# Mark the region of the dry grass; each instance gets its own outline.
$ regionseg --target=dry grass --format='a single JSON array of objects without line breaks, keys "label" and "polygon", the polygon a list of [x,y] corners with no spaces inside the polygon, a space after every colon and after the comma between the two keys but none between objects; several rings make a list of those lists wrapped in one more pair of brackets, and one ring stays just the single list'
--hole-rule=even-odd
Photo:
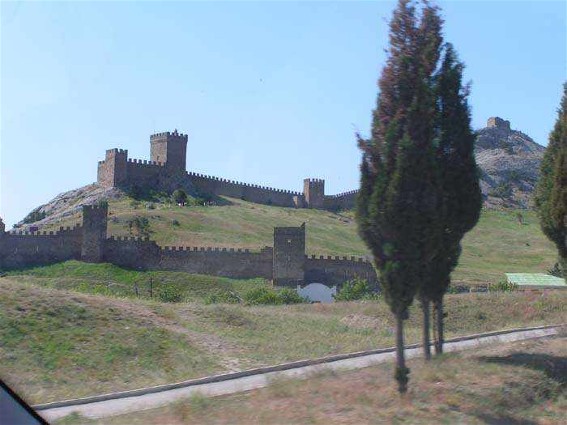
[{"label": "dry grass", "polygon": [[[425,423],[468,424],[559,424],[563,420],[567,401],[565,396],[567,369],[567,339],[558,338],[527,341],[444,356],[427,364],[420,360],[410,361],[411,373],[410,392],[401,400],[393,386],[392,365],[386,364],[351,372],[313,376],[306,380],[276,380],[267,388],[226,397],[210,398],[199,396],[163,408],[110,418],[97,422],[111,425],[132,424],[188,424],[192,423],[221,424],[369,424],[396,423],[421,424]],[[80,417],[72,423],[81,423]]]}]

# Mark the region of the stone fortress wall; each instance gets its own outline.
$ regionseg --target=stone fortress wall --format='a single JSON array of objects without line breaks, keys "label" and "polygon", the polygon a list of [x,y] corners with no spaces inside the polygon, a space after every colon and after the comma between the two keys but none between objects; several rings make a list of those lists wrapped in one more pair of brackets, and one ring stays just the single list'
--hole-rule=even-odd
[{"label": "stone fortress wall", "polygon": [[107,226],[108,206],[83,206],[83,223],[72,228],[62,228],[57,232],[5,232],[5,227],[0,219],[0,269],[10,269],[51,264],[73,259],[96,263],[106,262],[124,267],[141,270],[166,270],[238,278],[263,278],[271,280],[277,286],[295,286],[318,282],[330,286],[339,285],[356,276],[366,279],[378,291],[378,281],[376,273],[371,263],[361,258],[305,256],[305,225],[298,227],[274,227],[274,246],[263,248],[257,252],[246,249],[200,247],[178,247],[160,246],[148,238],[107,236]]},{"label": "stone fortress wall", "polygon": [[180,188],[188,190],[193,189],[204,194],[233,197],[256,203],[286,207],[303,208],[312,208],[332,210],[346,209],[354,207],[357,191],[351,191],[335,195],[325,195],[323,179],[304,179],[303,192],[292,191],[245,183],[186,171],[186,149],[188,136],[175,131],[159,133],[150,136],[150,160],[128,159],[128,151],[120,149],[107,149],[104,161],[99,161],[97,183],[104,187],[114,187],[129,189],[135,186],[148,189],[171,191]]}]

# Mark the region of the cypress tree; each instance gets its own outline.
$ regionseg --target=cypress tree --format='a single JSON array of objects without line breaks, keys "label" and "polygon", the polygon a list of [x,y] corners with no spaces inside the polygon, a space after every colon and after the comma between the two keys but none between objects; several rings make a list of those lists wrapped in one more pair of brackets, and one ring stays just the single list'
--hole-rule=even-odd
[{"label": "cypress tree", "polygon": [[541,164],[541,173],[537,188],[535,201],[542,229],[545,235],[556,245],[564,278],[567,282],[567,82],[563,87],[563,95],[556,123],[550,135],[548,145]]},{"label": "cypress tree", "polygon": [[373,254],[375,264],[379,272],[385,298],[396,319],[396,371],[395,375],[400,393],[406,393],[409,371],[405,364],[404,349],[403,321],[408,318],[408,310],[418,290],[424,267],[435,254],[440,236],[438,212],[441,201],[439,197],[439,175],[436,162],[436,150],[433,142],[435,118],[435,97],[430,83],[436,59],[424,46],[433,47],[434,43],[425,43],[421,29],[428,26],[426,21],[437,13],[437,9],[425,3],[422,11],[420,25],[417,25],[416,10],[409,0],[400,0],[390,23],[390,45],[387,63],[379,80],[379,94],[373,116],[371,138],[367,140],[359,139],[359,145],[363,152],[360,190],[357,202],[357,220],[361,236]]},{"label": "cypress tree", "polygon": [[468,87],[463,87],[462,80],[464,65],[459,61],[452,45],[448,43],[445,47],[444,57],[439,71],[435,78],[435,92],[437,100],[438,112],[436,125],[437,135],[437,162],[440,173],[440,185],[442,205],[439,211],[441,237],[436,255],[425,269],[419,295],[424,311],[424,348],[427,357],[429,350],[428,332],[425,317],[429,312],[429,300],[434,303],[436,315],[437,339],[435,346],[437,354],[442,352],[443,338],[443,298],[450,284],[450,274],[456,266],[461,252],[460,242],[464,235],[474,227],[478,221],[482,205],[482,198],[474,152],[475,137],[471,127],[470,110],[468,103]]}]

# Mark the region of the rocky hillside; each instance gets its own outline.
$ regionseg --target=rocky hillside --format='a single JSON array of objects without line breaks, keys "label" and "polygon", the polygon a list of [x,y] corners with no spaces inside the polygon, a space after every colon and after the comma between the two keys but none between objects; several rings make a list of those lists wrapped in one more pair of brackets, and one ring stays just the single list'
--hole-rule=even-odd
[{"label": "rocky hillside", "polygon": [[124,192],[116,188],[104,188],[96,184],[92,184],[83,187],[65,192],[58,195],[49,202],[34,209],[21,221],[14,226],[22,230],[34,230],[33,227],[40,228],[47,224],[59,222],[78,213],[83,205],[92,205],[102,201],[107,201],[119,199],[125,196]]},{"label": "rocky hillside", "polygon": [[487,127],[476,131],[477,139],[475,149],[476,158],[481,171],[481,185],[486,205],[490,207],[509,207],[530,208],[532,204],[532,196],[539,174],[540,163],[546,148],[534,142],[528,135],[516,130],[511,130],[510,122],[494,116],[488,120]]}]

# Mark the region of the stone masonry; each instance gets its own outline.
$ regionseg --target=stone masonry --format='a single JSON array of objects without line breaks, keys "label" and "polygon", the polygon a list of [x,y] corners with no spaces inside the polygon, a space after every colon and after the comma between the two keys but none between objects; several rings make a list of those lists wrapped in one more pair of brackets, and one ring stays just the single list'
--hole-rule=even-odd
[{"label": "stone masonry", "polygon": [[128,158],[128,151],[121,149],[107,149],[104,161],[99,161],[97,183],[104,187],[116,187],[124,189],[150,189],[170,192],[179,188],[204,194],[233,197],[257,203],[284,207],[325,209],[330,210],[346,209],[354,207],[357,190],[333,195],[325,195],[324,179],[304,179],[303,192],[298,192],[267,187],[214,177],[186,171],[186,151],[188,136],[175,131],[159,133],[150,136],[150,161]]},{"label": "stone masonry", "polygon": [[73,259],[89,262],[105,262],[137,270],[167,270],[239,278],[254,278],[259,277],[272,280],[275,285],[295,287],[317,282],[332,286],[341,284],[355,277],[365,278],[377,291],[378,281],[376,273],[371,263],[361,258],[305,256],[305,224],[298,227],[274,227],[274,247],[266,247],[256,252],[245,249],[198,247],[178,247],[160,246],[148,238],[125,237],[119,238],[107,235],[107,223],[108,207],[104,204],[98,206],[83,206],[83,223],[74,227],[60,228],[59,232],[5,232],[4,225],[0,219],[0,269],[4,270],[52,264]]}]

